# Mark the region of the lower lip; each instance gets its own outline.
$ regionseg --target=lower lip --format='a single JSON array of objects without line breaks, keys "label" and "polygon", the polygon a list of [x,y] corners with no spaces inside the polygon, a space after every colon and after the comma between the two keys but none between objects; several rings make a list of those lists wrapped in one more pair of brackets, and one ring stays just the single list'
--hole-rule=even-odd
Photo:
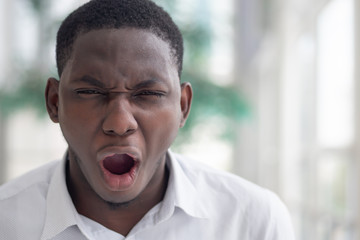
[{"label": "lower lip", "polygon": [[134,184],[138,167],[138,163],[136,162],[129,172],[120,175],[114,174],[109,171],[105,168],[104,169],[103,161],[100,162],[101,169],[103,173],[104,179],[106,183],[111,191],[122,191],[126,190],[132,186]]}]

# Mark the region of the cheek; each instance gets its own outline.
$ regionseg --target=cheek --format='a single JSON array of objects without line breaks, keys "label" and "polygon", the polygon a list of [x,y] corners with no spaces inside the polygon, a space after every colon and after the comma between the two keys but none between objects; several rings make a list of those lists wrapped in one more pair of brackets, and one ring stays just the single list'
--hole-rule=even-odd
[{"label": "cheek", "polygon": [[174,108],[168,109],[159,112],[151,118],[146,124],[146,128],[144,128],[144,134],[148,147],[155,149],[159,149],[159,152],[166,151],[170,146],[176,137],[179,129],[180,122],[180,118],[176,111],[174,114]]},{"label": "cheek", "polygon": [[98,125],[97,122],[96,111],[87,111],[88,107],[83,105],[77,104],[73,102],[69,101],[63,101],[59,106],[59,121],[61,129],[66,140],[71,147],[75,149],[81,149],[82,145],[86,144],[94,135]]}]

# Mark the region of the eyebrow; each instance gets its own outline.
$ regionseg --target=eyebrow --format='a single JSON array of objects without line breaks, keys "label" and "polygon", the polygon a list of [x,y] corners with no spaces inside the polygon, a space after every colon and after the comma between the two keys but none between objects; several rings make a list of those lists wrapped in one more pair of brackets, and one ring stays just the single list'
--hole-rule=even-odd
[{"label": "eyebrow", "polygon": [[158,79],[154,78],[151,79],[147,80],[146,80],[139,83],[132,87],[131,89],[137,89],[148,88],[154,86],[158,84],[165,85],[164,82]]},{"label": "eyebrow", "polygon": [[75,79],[75,82],[80,82],[87,83],[94,86],[98,87],[103,88],[105,87],[104,83],[98,80],[97,79],[87,75],[84,76],[80,78]]}]

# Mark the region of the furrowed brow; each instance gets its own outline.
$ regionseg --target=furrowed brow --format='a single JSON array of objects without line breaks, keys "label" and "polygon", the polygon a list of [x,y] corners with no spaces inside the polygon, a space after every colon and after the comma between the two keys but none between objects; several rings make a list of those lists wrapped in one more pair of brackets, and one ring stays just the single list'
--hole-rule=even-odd
[{"label": "furrowed brow", "polygon": [[137,89],[148,88],[161,84],[159,85],[164,85],[164,84],[161,80],[157,79],[148,79],[150,80],[146,80],[139,83],[132,87],[132,89]]},{"label": "furrowed brow", "polygon": [[75,82],[87,83],[87,84],[101,88],[104,88],[105,87],[104,83],[90,76],[86,75],[82,77],[75,80]]}]

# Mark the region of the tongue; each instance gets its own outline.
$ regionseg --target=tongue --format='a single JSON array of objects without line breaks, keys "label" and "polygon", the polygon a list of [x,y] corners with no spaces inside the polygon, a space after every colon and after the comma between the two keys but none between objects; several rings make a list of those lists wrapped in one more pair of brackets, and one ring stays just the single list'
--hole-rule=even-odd
[{"label": "tongue", "polygon": [[134,162],[133,158],[128,155],[124,154],[115,154],[115,155],[105,158],[103,164],[104,164],[104,168],[111,172],[111,173],[119,175],[129,172],[132,167],[134,166]]}]

